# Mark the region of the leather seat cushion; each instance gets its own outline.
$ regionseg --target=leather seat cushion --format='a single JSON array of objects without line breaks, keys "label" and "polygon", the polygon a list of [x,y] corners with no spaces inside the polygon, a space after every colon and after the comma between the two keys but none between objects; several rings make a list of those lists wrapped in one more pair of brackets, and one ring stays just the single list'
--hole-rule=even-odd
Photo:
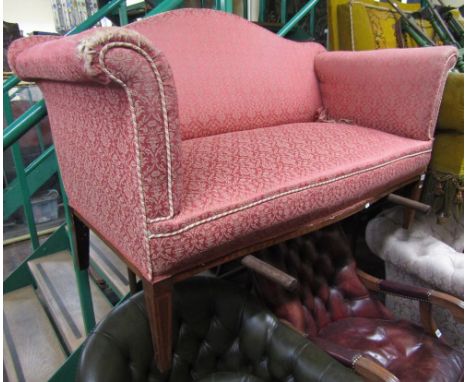
[{"label": "leather seat cushion", "polygon": [[425,333],[421,328],[406,321],[401,321],[363,318],[359,317],[349,317],[329,324],[319,332],[319,338],[332,342],[345,348],[362,352],[372,358],[397,376],[401,382],[428,381],[434,382],[451,381],[457,381],[463,377],[463,355]]},{"label": "leather seat cushion", "polygon": [[154,274],[159,274],[179,270],[199,261],[205,261],[228,250],[233,251],[250,243],[267,239],[299,224],[304,224],[352,206],[366,198],[385,190],[424,171],[430,159],[431,141],[420,141],[350,124],[330,123],[296,123],[186,140],[182,142],[183,194],[179,214],[170,220],[150,222],[148,226]]}]

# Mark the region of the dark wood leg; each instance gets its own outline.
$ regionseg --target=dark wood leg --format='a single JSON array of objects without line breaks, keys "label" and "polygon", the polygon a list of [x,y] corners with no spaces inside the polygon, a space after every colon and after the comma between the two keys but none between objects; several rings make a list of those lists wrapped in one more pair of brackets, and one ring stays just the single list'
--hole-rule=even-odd
[{"label": "dark wood leg", "polygon": [[138,287],[135,273],[129,268],[127,268],[128,273],[128,277],[130,290],[131,295],[133,295],[138,292]]},{"label": "dark wood leg", "polygon": [[[411,193],[410,198],[413,200],[419,201],[421,197],[424,181],[425,177],[424,173],[420,178],[413,186],[411,190]],[[407,207],[404,209],[403,228],[408,229],[411,225],[414,219],[416,211],[412,208]]]},{"label": "dark wood leg", "polygon": [[151,331],[155,357],[155,361],[160,371],[163,373],[167,372],[171,367],[172,361],[172,284],[164,282],[153,284],[145,280],[143,282],[146,307],[148,314],[149,322]]},{"label": "dark wood leg", "polygon": [[89,229],[72,211],[72,222],[73,226],[72,228],[74,237],[74,241],[75,249],[77,257],[77,262],[80,270],[84,270],[88,269],[89,265],[89,247],[90,243],[89,236],[90,236]]}]

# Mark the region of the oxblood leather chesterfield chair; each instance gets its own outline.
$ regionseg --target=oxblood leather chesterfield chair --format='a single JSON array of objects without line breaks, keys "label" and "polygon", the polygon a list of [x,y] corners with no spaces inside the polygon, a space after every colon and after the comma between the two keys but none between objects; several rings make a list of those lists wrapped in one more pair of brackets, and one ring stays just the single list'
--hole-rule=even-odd
[{"label": "oxblood leather chesterfield chair", "polygon": [[160,368],[165,370],[171,367],[171,285],[195,273],[346,217],[403,185],[417,181],[430,161],[433,132],[446,77],[456,58],[456,48],[446,47],[359,52],[327,52],[320,44],[290,42],[237,16],[210,10],[181,9],[139,21],[122,28],[98,28],[69,37],[39,36],[16,40],[9,49],[9,64],[20,78],[36,81],[44,94],[65,189],[75,214],[81,265],[87,266],[87,227],[91,227],[142,278]]},{"label": "oxblood leather chesterfield chair", "polygon": [[94,330],[85,343],[78,371],[77,382],[210,382],[292,382],[309,382],[360,381],[359,377],[341,365],[309,341],[289,327],[283,324],[250,296],[238,287],[218,279],[197,277],[177,284],[174,289],[174,345],[173,366],[169,373],[161,374],[153,362],[153,350],[144,301],[142,293],[135,295],[118,307]]},{"label": "oxblood leather chesterfield chair", "polygon": [[[417,382],[455,382],[463,379],[463,354],[445,345],[443,341],[437,338],[439,332],[431,317],[431,305],[436,304],[448,309],[458,321],[463,322],[464,308],[461,300],[444,293],[377,279],[357,269],[345,234],[336,225],[262,251],[258,256],[299,279],[298,291],[293,293],[283,290],[276,284],[257,275],[254,284],[259,295],[279,317],[289,322],[324,350],[349,367],[354,367],[357,361],[364,358],[374,361],[374,367],[370,366],[365,377],[375,380]],[[404,320],[396,320],[380,301],[370,294],[370,290],[394,294],[403,298],[418,299],[420,303],[421,327]]]}]

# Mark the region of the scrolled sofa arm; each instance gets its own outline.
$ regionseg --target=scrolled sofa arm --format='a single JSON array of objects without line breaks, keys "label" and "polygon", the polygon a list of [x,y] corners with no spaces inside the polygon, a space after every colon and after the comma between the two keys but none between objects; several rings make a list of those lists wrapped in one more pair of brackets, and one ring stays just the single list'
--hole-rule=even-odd
[{"label": "scrolled sofa arm", "polygon": [[401,49],[389,49],[373,51],[351,52],[324,52],[316,57],[315,68],[319,80],[323,103],[329,118],[350,120],[355,124],[414,139],[423,140],[432,139],[448,71],[455,65],[457,52],[454,47],[440,47]]},{"label": "scrolled sofa arm", "polygon": [[122,253],[144,253],[134,265],[147,277],[151,277],[152,270],[149,260],[149,247],[146,226],[151,222],[170,219],[179,212],[181,180],[180,138],[176,90],[170,66],[163,53],[159,51],[141,33],[125,28],[98,28],[75,35],[64,37],[28,38],[15,41],[9,49],[9,60],[12,68],[20,78],[35,81],[43,92],[48,110],[58,158],[66,190],[72,207]]}]

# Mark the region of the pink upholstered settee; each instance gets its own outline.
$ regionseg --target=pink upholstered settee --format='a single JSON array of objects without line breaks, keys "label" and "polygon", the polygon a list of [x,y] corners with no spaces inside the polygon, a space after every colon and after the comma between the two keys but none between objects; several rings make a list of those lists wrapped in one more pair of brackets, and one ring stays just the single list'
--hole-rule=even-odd
[{"label": "pink upholstered settee", "polygon": [[320,44],[291,42],[234,15],[208,10],[184,9],[158,15],[122,28],[99,28],[69,37],[38,36],[15,41],[8,54],[11,67],[21,78],[37,81],[45,97],[65,189],[76,215],[111,245],[144,281],[151,318],[159,317],[153,324],[160,365],[164,370],[170,362],[170,290],[172,283],[211,266],[239,257],[263,246],[308,232],[351,214],[401,186],[418,180],[425,171],[431,155],[433,131],[447,74],[455,62],[457,50],[449,47],[353,52],[327,52]]}]

